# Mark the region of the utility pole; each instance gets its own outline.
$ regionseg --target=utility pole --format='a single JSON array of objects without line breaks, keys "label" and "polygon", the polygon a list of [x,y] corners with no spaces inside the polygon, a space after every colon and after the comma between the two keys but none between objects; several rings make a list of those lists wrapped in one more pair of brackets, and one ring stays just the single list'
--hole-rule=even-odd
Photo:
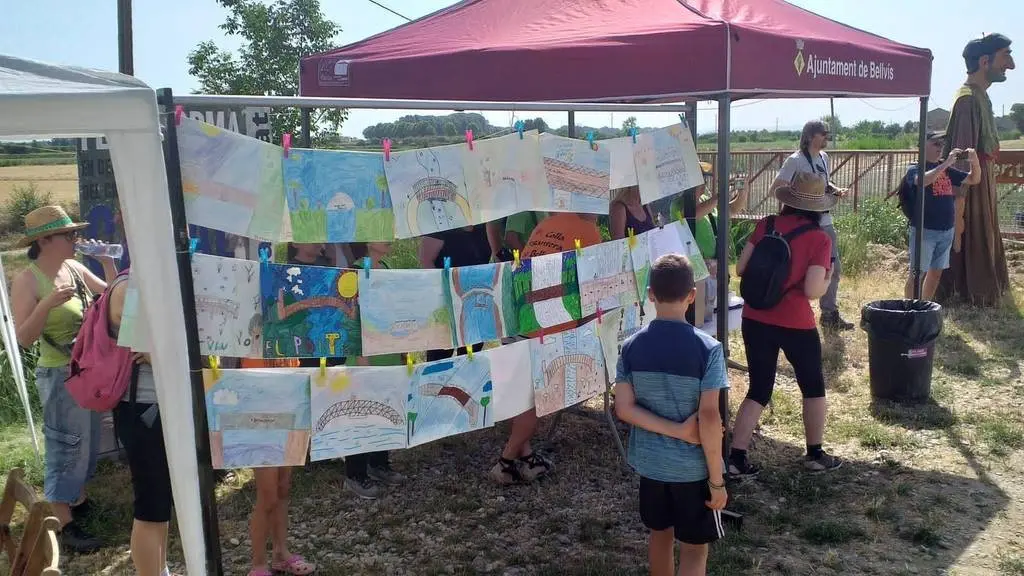
[{"label": "utility pole", "polygon": [[119,72],[128,75],[134,75],[133,50],[132,19],[132,0],[118,0],[117,6],[118,28],[118,48]]}]

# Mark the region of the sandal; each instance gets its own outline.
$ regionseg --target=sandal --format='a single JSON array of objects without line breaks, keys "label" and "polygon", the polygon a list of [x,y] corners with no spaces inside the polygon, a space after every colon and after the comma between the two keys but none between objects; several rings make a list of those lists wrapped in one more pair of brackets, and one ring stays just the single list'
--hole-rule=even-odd
[{"label": "sandal", "polygon": [[272,562],[270,566],[273,571],[278,572],[283,572],[290,575],[297,576],[305,576],[313,573],[316,569],[315,565],[307,561],[301,556],[297,554],[293,554],[288,560],[282,562],[278,561]]},{"label": "sandal", "polygon": [[248,572],[247,576],[273,576],[272,572],[266,569],[253,569]]}]

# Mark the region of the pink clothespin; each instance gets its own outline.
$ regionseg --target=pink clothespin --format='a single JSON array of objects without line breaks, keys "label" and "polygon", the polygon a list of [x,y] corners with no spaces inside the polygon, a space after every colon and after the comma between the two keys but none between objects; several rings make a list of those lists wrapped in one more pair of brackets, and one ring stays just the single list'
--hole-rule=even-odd
[{"label": "pink clothespin", "polygon": [[184,109],[183,105],[178,104],[175,108],[175,125],[178,126],[180,125],[184,113]]},{"label": "pink clothespin", "polygon": [[383,138],[382,143],[385,162],[390,161],[391,143],[390,138]]},{"label": "pink clothespin", "polygon": [[539,333],[540,343],[543,344],[544,344],[544,332],[543,327],[541,327]]},{"label": "pink clothespin", "polygon": [[292,137],[291,133],[284,133],[282,137],[282,144],[283,146],[284,156],[286,159],[289,155],[291,144]]},{"label": "pink clothespin", "polygon": [[603,313],[602,309],[599,304],[596,309],[597,322],[600,324],[602,323],[602,319]]},{"label": "pink clothespin", "polygon": [[465,133],[467,143],[471,152],[474,148],[474,138],[472,129],[467,129]]}]

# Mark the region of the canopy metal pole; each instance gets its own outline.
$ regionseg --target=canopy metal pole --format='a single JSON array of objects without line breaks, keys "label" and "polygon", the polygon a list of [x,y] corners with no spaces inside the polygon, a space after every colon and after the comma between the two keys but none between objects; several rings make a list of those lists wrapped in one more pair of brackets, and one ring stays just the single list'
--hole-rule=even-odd
[{"label": "canopy metal pole", "polygon": [[729,266],[730,217],[729,206],[730,144],[730,114],[731,96],[727,94],[719,98],[718,127],[717,180],[718,194],[718,223],[716,257],[718,261],[717,280],[717,309],[721,312],[716,314],[717,324],[717,336],[722,345],[724,357],[729,358],[728,334]]},{"label": "canopy metal pole", "polygon": [[128,75],[134,75],[133,52],[132,7],[132,0],[118,0],[117,5],[118,33],[118,48],[119,72]]},{"label": "canopy metal pole", "polygon": [[165,88],[158,91],[158,102],[167,114],[164,150],[171,214],[176,246],[176,261],[180,287],[189,365],[194,430],[198,471],[198,478],[207,571],[211,576],[223,576],[223,569],[219,533],[219,524],[215,488],[216,484],[212,461],[208,425],[196,309],[190,255],[190,241],[185,209],[177,139],[176,124],[174,118],[175,101],[171,89]]},{"label": "canopy metal pole", "polygon": [[311,110],[305,107],[300,110],[301,120],[301,146],[307,148],[312,148],[311,133]]},{"label": "canopy metal pole", "polygon": [[459,110],[557,112],[561,111],[576,112],[616,112],[639,113],[656,112],[677,114],[687,110],[686,104],[625,104],[603,103],[551,102],[491,102],[436,100],[415,100],[332,98],[273,96],[221,95],[184,95],[175,97],[176,103],[187,106],[212,106],[243,107],[247,106],[280,107],[379,109],[406,110]]},{"label": "canopy metal pole", "polygon": [[924,272],[921,268],[921,251],[923,239],[923,228],[925,209],[925,191],[924,174],[927,168],[926,161],[926,130],[928,106],[928,97],[920,97],[919,137],[919,151],[918,168],[919,180],[917,194],[917,204],[915,208],[917,213],[917,225],[914,229],[915,233],[914,242],[914,253],[918,256],[912,264],[914,279],[913,295],[914,299],[921,299],[922,279]]},{"label": "canopy metal pole", "polygon": [[568,129],[567,136],[570,138],[575,138],[576,127],[575,126],[575,112],[570,110],[568,113],[568,123],[567,127]]}]

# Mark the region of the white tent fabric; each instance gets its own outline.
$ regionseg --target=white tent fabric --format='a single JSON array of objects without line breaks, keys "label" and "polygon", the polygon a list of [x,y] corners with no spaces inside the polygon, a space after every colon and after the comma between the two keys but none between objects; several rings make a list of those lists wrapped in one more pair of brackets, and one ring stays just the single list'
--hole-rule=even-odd
[{"label": "white tent fabric", "polygon": [[184,321],[180,306],[168,305],[182,301],[174,245],[166,172],[163,159],[155,91],[133,77],[99,71],[53,65],[0,55],[0,138],[106,136],[109,146],[132,260],[133,274],[138,277],[141,304],[155,352],[152,358],[178,522],[188,573],[192,576],[206,575],[191,392]]},{"label": "white tent fabric", "polygon": [[[10,302],[7,292],[6,282],[0,282],[0,329],[6,354],[19,397],[22,402],[27,422],[30,432],[37,461],[41,462],[41,457],[35,424],[30,405],[30,399],[24,376],[24,370],[10,307]],[[4,267],[0,261],[0,278],[6,278]]]}]

